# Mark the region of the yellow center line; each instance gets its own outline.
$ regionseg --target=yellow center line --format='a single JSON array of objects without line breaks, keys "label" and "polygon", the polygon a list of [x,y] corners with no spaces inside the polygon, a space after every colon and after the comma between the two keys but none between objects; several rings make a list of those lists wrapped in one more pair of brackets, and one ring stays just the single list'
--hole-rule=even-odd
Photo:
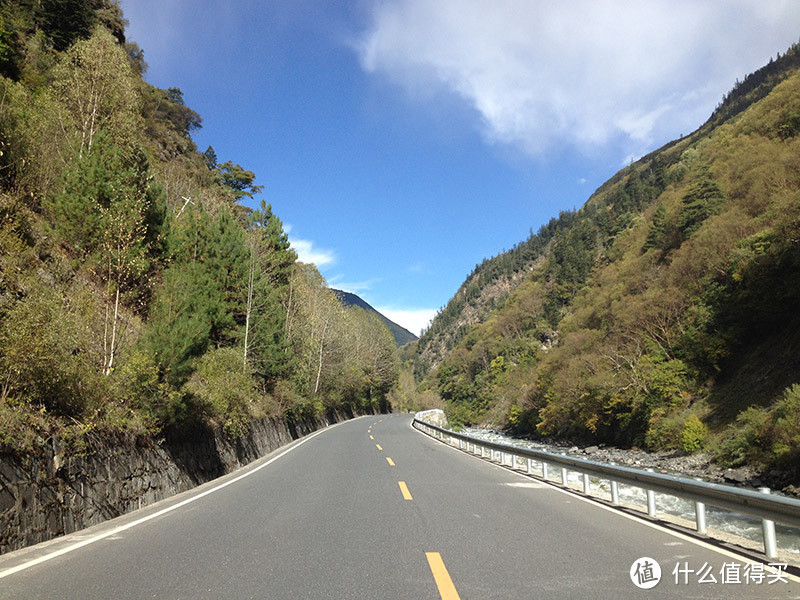
[{"label": "yellow center line", "polygon": [[370,435],[370,439],[373,440],[374,440],[374,436]]},{"label": "yellow center line", "polygon": [[376,446],[379,450],[383,450],[381,446],[378,444],[376,444]]},{"label": "yellow center line", "polygon": [[440,555],[438,552],[426,552],[428,563],[438,588],[442,600],[459,600],[460,598]]},{"label": "yellow center line", "polygon": [[386,459],[389,465],[391,466],[395,466],[395,464],[391,458],[390,457],[386,457]]},{"label": "yellow center line", "polygon": [[405,482],[401,481],[397,483],[399,486],[404,499],[407,500],[413,500],[412,496],[411,495]]}]

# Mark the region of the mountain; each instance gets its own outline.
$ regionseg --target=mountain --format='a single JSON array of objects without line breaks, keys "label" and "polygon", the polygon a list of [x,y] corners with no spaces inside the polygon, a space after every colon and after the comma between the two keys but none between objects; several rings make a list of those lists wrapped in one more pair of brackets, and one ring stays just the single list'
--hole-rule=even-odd
[{"label": "mountain", "polygon": [[616,173],[576,211],[563,212],[511,250],[480,263],[416,344],[413,365],[417,379],[444,398],[452,423],[490,423],[528,434],[686,452],[706,449],[731,466],[750,464],[773,466],[800,465],[800,349],[800,126],[800,49],[797,45],[736,85],[698,131],[670,143]]},{"label": "mountain", "polygon": [[361,298],[355,294],[340,290],[331,288],[341,303],[345,306],[356,306],[377,315],[384,324],[388,327],[395,339],[398,347],[414,341],[418,339],[415,335],[406,329],[392,321]]}]

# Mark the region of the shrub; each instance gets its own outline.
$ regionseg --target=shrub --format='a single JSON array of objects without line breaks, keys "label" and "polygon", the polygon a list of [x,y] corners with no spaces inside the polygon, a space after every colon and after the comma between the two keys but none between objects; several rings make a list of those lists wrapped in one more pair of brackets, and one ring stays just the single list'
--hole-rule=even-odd
[{"label": "shrub", "polygon": [[771,435],[772,447],[772,459],[776,462],[789,465],[797,465],[800,460],[800,384],[795,384],[785,390],[782,398],[777,402],[772,411],[773,422]]},{"label": "shrub", "polygon": [[[172,424],[180,421],[186,417],[186,407],[182,393],[174,388],[160,377],[159,368],[152,354],[139,348],[129,353],[126,358],[112,374],[113,396],[130,412],[134,411],[139,414],[144,427],[154,432],[160,426]],[[130,418],[130,414],[124,417],[118,415],[116,420],[121,421]]]},{"label": "shrub", "polygon": [[5,313],[0,330],[0,369],[4,373],[3,394],[35,407],[42,407],[54,415],[83,419],[104,397],[104,380],[92,363],[94,358],[90,327],[91,299],[69,290],[62,295],[46,284],[33,281],[26,297],[18,301]]},{"label": "shrub", "polygon": [[222,424],[226,433],[232,437],[236,437],[248,431],[250,422],[257,410],[259,398],[254,386],[254,382],[250,373],[243,371],[241,353],[233,348],[217,348],[206,353],[197,361],[195,371],[185,386],[186,390],[197,401],[194,405],[195,414],[189,414],[190,417],[203,418]]},{"label": "shrub", "polygon": [[709,433],[709,429],[695,414],[691,414],[686,420],[682,432],[682,446],[685,452],[689,454],[695,453],[701,449]]},{"label": "shrub", "polygon": [[749,407],[738,415],[735,421],[729,428],[728,438],[722,442],[718,451],[717,458],[723,465],[733,467],[748,464],[760,464],[764,462],[765,450],[769,433],[769,413],[766,409],[758,407]]},{"label": "shrub", "polygon": [[738,415],[735,422],[729,429],[728,438],[722,443],[717,457],[723,464],[734,466],[745,464],[760,465],[777,465],[796,469],[800,459],[800,384],[794,384],[785,390],[781,398],[770,409],[750,407]]},{"label": "shrub", "polygon": [[680,414],[668,414],[664,408],[659,408],[654,410],[650,418],[648,430],[646,434],[645,441],[648,448],[652,450],[676,450],[682,447],[682,436],[684,428],[685,420]]}]

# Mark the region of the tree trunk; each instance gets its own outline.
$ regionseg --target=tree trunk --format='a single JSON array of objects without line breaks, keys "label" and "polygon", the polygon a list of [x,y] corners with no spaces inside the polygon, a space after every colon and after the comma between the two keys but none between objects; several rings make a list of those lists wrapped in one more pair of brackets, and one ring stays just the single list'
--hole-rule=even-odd
[{"label": "tree trunk", "polygon": [[319,352],[318,367],[315,385],[313,394],[315,397],[318,391],[321,377],[321,373],[323,364],[323,355],[325,336],[329,321],[330,317],[329,315],[325,321],[322,332],[321,336]]},{"label": "tree trunk", "polygon": [[105,372],[104,370],[105,375],[109,375],[113,370],[116,347],[116,342],[117,326],[119,303],[120,293],[119,286],[117,286],[115,296],[114,315],[112,323],[112,334],[110,346],[109,360]]},{"label": "tree trunk", "polygon": [[254,254],[255,250],[251,247],[251,258],[248,282],[248,290],[246,312],[245,331],[243,355],[243,373],[247,373],[247,366],[249,343],[249,333],[253,298],[254,288],[255,257]]}]

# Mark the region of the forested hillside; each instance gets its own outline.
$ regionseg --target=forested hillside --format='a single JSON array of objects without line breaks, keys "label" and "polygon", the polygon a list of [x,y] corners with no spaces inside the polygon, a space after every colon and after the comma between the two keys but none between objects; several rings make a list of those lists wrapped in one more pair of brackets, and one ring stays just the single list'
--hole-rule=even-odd
[{"label": "forested hillside", "polygon": [[222,426],[233,437],[247,430],[253,418],[268,416],[299,418],[331,411],[370,410],[381,407],[397,376],[394,339],[377,317],[341,305],[313,266],[298,263],[279,219],[263,200],[256,211],[241,204],[262,192],[253,173],[232,161],[218,158],[211,147],[200,154],[191,136],[202,125],[201,117],[185,104],[180,89],[156,89],[141,78],[147,68],[141,48],[126,40],[122,12],[112,0],[6,0],[0,6],[0,447],[26,452],[57,432],[79,450],[88,435],[103,431],[145,436],[198,421]]},{"label": "forested hillside", "polygon": [[617,173],[576,212],[563,213],[517,247],[478,266],[419,341],[414,361],[417,378],[426,378],[423,386],[438,390],[456,423],[488,422],[533,435],[691,452],[706,448],[728,465],[752,464],[793,468],[800,463],[800,385],[800,290],[800,47],[796,46],[735,86],[699,131],[667,145]]}]

